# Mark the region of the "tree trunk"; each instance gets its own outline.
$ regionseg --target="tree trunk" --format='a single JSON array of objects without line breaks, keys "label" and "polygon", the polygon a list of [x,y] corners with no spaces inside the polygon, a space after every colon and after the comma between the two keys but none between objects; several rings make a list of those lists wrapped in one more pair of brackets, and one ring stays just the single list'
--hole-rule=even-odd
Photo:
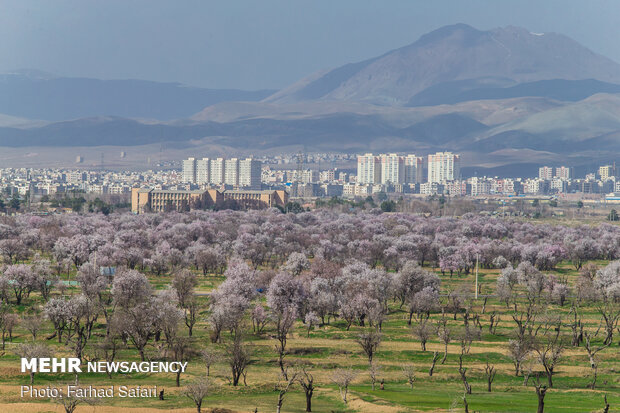
[{"label": "tree trunk", "polygon": [[547,389],[537,389],[538,400],[538,404],[537,413],[544,413],[544,401],[546,390]]},{"label": "tree trunk", "polygon": [[593,370],[593,379],[590,385],[589,386],[590,389],[594,390],[595,388],[596,383],[597,379],[597,367],[594,363],[592,368]]},{"label": "tree trunk", "polygon": [[306,412],[311,412],[312,396],[313,391],[306,391]]}]

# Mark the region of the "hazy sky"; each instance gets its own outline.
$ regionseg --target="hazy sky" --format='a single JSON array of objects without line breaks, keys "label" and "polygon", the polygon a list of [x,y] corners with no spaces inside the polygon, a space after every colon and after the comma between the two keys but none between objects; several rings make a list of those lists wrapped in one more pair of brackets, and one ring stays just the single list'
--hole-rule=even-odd
[{"label": "hazy sky", "polygon": [[281,88],[315,71],[375,56],[415,41],[420,35],[444,25],[462,22],[481,29],[510,25],[522,26],[534,32],[559,32],[569,36],[595,51],[620,62],[620,1],[612,0],[376,0],[118,0],[0,0],[0,72],[23,68],[33,68],[60,75],[116,79],[132,78],[161,81],[178,81],[186,84],[214,88],[240,88],[244,89]]}]

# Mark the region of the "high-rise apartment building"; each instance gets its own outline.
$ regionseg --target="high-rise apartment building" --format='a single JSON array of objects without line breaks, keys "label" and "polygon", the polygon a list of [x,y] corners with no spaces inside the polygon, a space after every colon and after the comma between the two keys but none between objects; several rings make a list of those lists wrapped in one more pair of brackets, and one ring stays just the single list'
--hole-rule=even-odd
[{"label": "high-rise apartment building", "polygon": [[599,176],[602,181],[605,181],[615,176],[615,170],[614,166],[610,165],[607,165],[599,167],[598,172]]},{"label": "high-rise apartment building", "polygon": [[224,176],[225,162],[224,158],[218,158],[214,159],[211,159],[210,164],[210,183],[214,185],[221,185],[224,181]]},{"label": "high-rise apartment building", "polygon": [[357,174],[357,183],[362,184],[377,184],[381,183],[381,163],[380,158],[370,153],[366,153],[368,154],[358,156]]},{"label": "high-rise apartment building", "polygon": [[210,159],[205,157],[201,159],[190,158],[182,161],[183,168],[182,175],[182,181],[186,183],[191,183],[201,185],[219,185],[223,184],[250,189],[260,190],[261,186],[262,162],[250,158],[242,159],[232,158],[227,160],[223,158]]},{"label": "high-rise apartment building", "polygon": [[444,181],[449,181],[457,179],[460,174],[460,156],[449,152],[439,152],[437,153],[428,155],[428,183],[440,183]]},{"label": "high-rise apartment building", "polygon": [[553,167],[544,166],[539,168],[539,179],[546,180],[551,180],[553,177]]},{"label": "high-rise apartment building", "polygon": [[569,167],[562,166],[556,168],[554,177],[560,179],[567,180],[571,179],[571,168]]},{"label": "high-rise apartment building", "polygon": [[422,183],[423,181],[423,158],[417,156],[413,154],[410,154],[404,157],[404,167],[405,183],[411,184]]},{"label": "high-rise apartment building", "polygon": [[209,158],[203,158],[196,161],[196,183],[200,185],[207,184],[210,182],[210,162]]},{"label": "high-rise apartment building", "polygon": [[404,157],[397,154],[382,154],[379,156],[381,164],[381,184],[399,184],[404,183],[405,179],[404,166]]},{"label": "high-rise apartment building", "polygon": [[238,158],[225,159],[224,178],[224,182],[226,185],[239,186],[239,162]]},{"label": "high-rise apartment building", "polygon": [[189,183],[196,183],[196,159],[192,157],[182,161],[182,182]]},{"label": "high-rise apartment building", "polygon": [[260,161],[249,158],[247,158],[239,161],[239,186],[245,188],[257,190],[260,190],[261,186],[261,181],[262,165]]},{"label": "high-rise apartment building", "polygon": [[377,156],[369,153],[364,155],[358,156],[358,168],[357,183],[362,184],[393,184],[391,185],[421,183],[423,180],[423,159],[413,154],[405,155],[393,154],[381,154]]}]

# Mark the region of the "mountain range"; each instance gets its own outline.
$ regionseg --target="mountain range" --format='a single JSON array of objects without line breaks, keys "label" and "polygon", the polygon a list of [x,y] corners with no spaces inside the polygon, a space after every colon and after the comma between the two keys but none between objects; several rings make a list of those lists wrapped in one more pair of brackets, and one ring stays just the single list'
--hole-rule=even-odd
[{"label": "mountain range", "polygon": [[163,83],[140,80],[107,80],[59,77],[38,71],[23,70],[0,75],[0,113],[16,117],[55,121],[98,116],[112,116],[166,120],[188,117],[207,106],[226,101],[258,101],[274,93],[274,90],[245,91],[230,89],[208,89],[186,86],[176,83]]},{"label": "mountain range", "polygon": [[513,171],[516,164],[562,163],[577,166],[608,162],[620,154],[620,65],[590,50],[564,35],[552,33],[532,33],[522,28],[508,27],[484,31],[457,23],[428,33],[412,44],[363,61],[315,73],[279,91],[253,91],[201,89],[170,83],[63,78],[38,73],[22,72],[0,76],[0,147],[134,146],[164,144],[195,151],[214,146],[228,152],[276,151],[295,148],[342,151],[407,151],[424,154],[438,149],[462,152],[465,165]]}]

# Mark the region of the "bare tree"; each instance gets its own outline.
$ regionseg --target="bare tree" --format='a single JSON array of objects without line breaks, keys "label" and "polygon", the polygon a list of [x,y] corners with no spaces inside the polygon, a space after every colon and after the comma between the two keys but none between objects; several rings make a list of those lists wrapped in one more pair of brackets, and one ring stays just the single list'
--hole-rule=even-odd
[{"label": "bare tree", "polygon": [[339,388],[340,394],[343,401],[346,406],[347,402],[348,389],[353,380],[357,377],[357,373],[350,368],[346,369],[341,368],[334,371],[331,376],[331,381],[335,383]]},{"label": "bare tree", "polygon": [[287,379],[286,375],[287,373],[284,364],[284,359],[287,353],[287,339],[297,317],[297,312],[295,308],[291,306],[289,306],[282,311],[275,314],[274,316],[276,324],[276,337],[277,342],[275,346],[276,351],[278,354],[278,363],[282,374],[285,379]]},{"label": "bare tree", "polygon": [[538,313],[538,309],[535,304],[535,300],[529,300],[524,306],[520,308],[515,298],[513,305],[514,310],[511,315],[516,325],[516,330],[517,339],[521,341],[526,341],[527,339],[526,335],[532,331]]},{"label": "bare tree", "polygon": [[6,349],[5,348],[5,342],[8,334],[9,341],[13,342],[12,341],[12,334],[13,330],[19,321],[19,316],[16,314],[8,311],[8,307],[4,306],[3,307],[0,313],[0,327],[2,338],[2,350]]},{"label": "bare tree", "polygon": [[558,324],[557,328],[545,340],[540,340],[534,348],[538,357],[539,361],[545,370],[548,381],[548,388],[553,388],[553,376],[555,373],[555,368],[561,359],[565,346],[564,342],[560,334],[560,325]]},{"label": "bare tree", "polygon": [[521,370],[523,377],[523,386],[528,386],[530,378],[533,374],[536,363],[536,358],[531,352],[526,359],[521,363]]},{"label": "bare tree", "polygon": [[462,400],[464,405],[464,411],[465,413],[469,413],[469,407],[468,402],[466,396],[467,393],[465,391],[462,396]]},{"label": "bare tree", "polygon": [[243,334],[240,332],[235,335],[232,343],[230,343],[226,351],[226,360],[230,367],[231,373],[230,381],[233,386],[238,386],[240,380],[243,376],[244,384],[246,384],[246,370],[251,360],[251,355],[249,349],[243,344]]},{"label": "bare tree", "polygon": [[596,346],[593,341],[596,337],[596,333],[592,334],[586,331],[584,334],[584,345],[589,358],[590,364],[592,371],[593,376],[592,381],[587,387],[594,390],[596,383],[597,379],[598,367],[598,361],[596,355],[601,351],[608,347],[610,345],[603,343],[602,345]]},{"label": "bare tree", "polygon": [[536,375],[535,376],[535,384],[534,384],[538,400],[538,402],[537,413],[544,413],[544,401],[546,393],[548,389],[547,385],[544,384],[540,382],[540,378],[538,374]]},{"label": "bare tree", "polygon": [[287,367],[285,372],[281,372],[276,388],[278,391],[278,397],[276,413],[280,413],[286,395],[290,389],[294,384],[297,380],[299,372],[295,371],[289,373],[288,369]]},{"label": "bare tree", "polygon": [[375,391],[375,387],[378,377],[378,375],[381,369],[381,366],[374,361],[370,363],[369,370],[369,375],[371,379],[372,391]]},{"label": "bare tree", "polygon": [[490,314],[489,319],[489,324],[488,329],[491,334],[495,335],[497,330],[497,328],[501,320],[501,318],[495,311]]},{"label": "bare tree", "polygon": [[530,342],[523,339],[511,339],[508,344],[508,348],[509,356],[512,360],[515,368],[515,376],[518,376],[521,370],[521,365],[531,351],[532,347]]},{"label": "bare tree", "polygon": [[302,367],[298,375],[297,380],[300,385],[304,391],[305,395],[306,403],[306,412],[312,412],[312,401],[313,393],[315,388],[314,383],[314,378],[312,374],[305,368],[307,367]]},{"label": "bare tree", "polygon": [[439,358],[439,353],[436,351],[433,352],[432,362],[431,366],[429,370],[429,376],[432,376],[437,362]]},{"label": "bare tree", "polygon": [[212,365],[218,362],[222,358],[221,354],[217,351],[213,349],[208,348],[200,351],[200,355],[203,362],[205,364],[207,377],[211,376],[210,375],[210,369]]},{"label": "bare tree", "polygon": [[185,301],[185,306],[183,307],[184,311],[184,317],[185,323],[188,328],[188,333],[191,338],[194,326],[197,320],[197,317],[199,313],[201,308],[197,299],[194,295]]},{"label": "bare tree", "polygon": [[410,365],[406,365],[402,366],[402,374],[406,380],[409,385],[411,390],[413,390],[416,379],[415,371],[415,367],[414,366],[409,364]]},{"label": "bare tree", "polygon": [[447,358],[448,352],[448,344],[451,342],[453,334],[451,328],[447,325],[447,321],[444,316],[438,323],[437,333],[440,340],[444,345],[444,355],[441,364],[444,364]]},{"label": "bare tree", "polygon": [[419,339],[422,351],[426,351],[426,344],[430,337],[435,333],[429,324],[427,319],[421,319],[412,329],[412,333]]},{"label": "bare tree", "polygon": [[35,341],[39,331],[42,329],[43,325],[42,315],[30,315],[22,317],[22,325],[32,336],[32,340]]},{"label": "bare tree", "polygon": [[606,335],[604,342],[604,344],[612,344],[614,331],[617,327],[620,319],[620,302],[610,299],[606,298],[597,304],[597,308],[603,318]]},{"label": "bare tree", "polygon": [[196,321],[196,317],[199,310],[199,306],[196,299],[194,292],[197,282],[196,276],[190,271],[185,269],[180,271],[175,274],[172,283],[179,305],[184,309],[185,323],[188,328],[188,333],[191,338],[193,331],[193,327]]},{"label": "bare tree", "polygon": [[463,354],[462,352],[459,356],[459,373],[463,382],[465,393],[470,394],[472,393],[471,385],[468,383],[466,375],[467,370],[468,369],[463,367]]},{"label": "bare tree", "polygon": [[189,398],[195,403],[198,413],[201,413],[201,409],[204,398],[209,394],[210,388],[210,383],[208,378],[203,377],[185,386],[183,393],[184,395]]},{"label": "bare tree", "polygon": [[495,376],[497,372],[494,365],[490,365],[488,361],[486,362],[485,371],[485,375],[487,379],[488,388],[488,392],[492,392],[492,383],[494,380]]},{"label": "bare tree", "polygon": [[358,335],[356,341],[361,347],[368,359],[369,364],[371,364],[374,356],[381,342],[381,333],[371,329]]},{"label": "bare tree", "polygon": [[471,347],[472,341],[481,339],[481,332],[478,328],[474,326],[467,325],[458,331],[458,339],[460,343],[462,353],[468,354]]},{"label": "bare tree", "polygon": [[572,332],[572,336],[571,345],[576,347],[580,345],[583,340],[584,328],[582,321],[582,314],[579,312],[578,305],[579,304],[573,303],[571,307],[570,314],[573,314],[573,319],[570,325]]}]

